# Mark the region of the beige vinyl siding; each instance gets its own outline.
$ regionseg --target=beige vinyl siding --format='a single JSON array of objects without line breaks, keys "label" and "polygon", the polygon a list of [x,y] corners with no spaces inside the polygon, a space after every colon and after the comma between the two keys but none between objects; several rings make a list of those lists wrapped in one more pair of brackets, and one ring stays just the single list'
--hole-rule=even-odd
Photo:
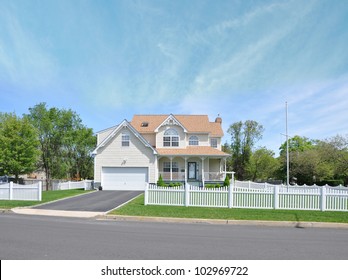
[{"label": "beige vinyl siding", "polygon": [[[173,125],[175,126],[164,126],[160,127],[158,132],[156,136],[156,148],[185,148],[186,146],[186,139],[184,130],[179,126]],[[163,144],[163,140],[164,134],[167,129],[174,129],[177,131],[179,138],[179,146],[177,147],[164,147]]]},{"label": "beige vinyl siding", "polygon": [[[150,148],[145,146],[129,129],[125,127],[116,135],[113,138],[106,146],[100,148],[95,158],[95,181],[100,183],[101,179],[101,171],[102,167],[149,167],[149,182],[155,182],[155,156]],[[122,133],[128,134],[130,138],[130,145],[122,148]]]},{"label": "beige vinyl siding", "polygon": [[97,145],[98,145],[104,141],[116,127],[113,127],[106,129],[102,131],[97,134]]},{"label": "beige vinyl siding", "polygon": [[192,136],[197,136],[199,141],[199,146],[209,146],[210,144],[210,142],[208,134],[189,134],[187,135],[186,144],[187,146],[191,146],[189,144],[189,138]]},{"label": "beige vinyl siding", "polygon": [[152,147],[156,147],[156,134],[152,133],[154,134],[142,134],[142,135],[146,140]]}]

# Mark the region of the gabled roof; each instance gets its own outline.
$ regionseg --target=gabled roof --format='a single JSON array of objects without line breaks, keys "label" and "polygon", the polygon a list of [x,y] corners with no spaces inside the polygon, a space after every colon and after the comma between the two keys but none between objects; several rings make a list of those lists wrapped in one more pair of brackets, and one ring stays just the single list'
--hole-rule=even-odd
[{"label": "gabled roof", "polygon": [[155,133],[156,129],[160,127],[170,116],[174,117],[188,133],[209,133],[210,136],[221,137],[223,136],[223,132],[220,123],[214,122],[210,122],[207,115],[134,115],[131,124],[138,132],[144,134],[151,133]]},{"label": "gabled roof", "polygon": [[103,147],[109,143],[120,131],[122,128],[126,127],[130,130],[129,131],[133,133],[135,137],[139,139],[145,146],[150,148],[151,149],[152,149],[154,154],[157,154],[157,152],[148,142],[127,120],[125,120],[122,122],[111,131],[111,132],[96,148],[92,153],[92,155],[96,155],[98,151],[101,147]]}]

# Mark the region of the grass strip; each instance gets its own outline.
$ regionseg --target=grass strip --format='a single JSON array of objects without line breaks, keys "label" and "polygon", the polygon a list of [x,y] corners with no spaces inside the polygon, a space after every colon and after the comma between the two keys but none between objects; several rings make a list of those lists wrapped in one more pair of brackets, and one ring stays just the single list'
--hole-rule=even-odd
[{"label": "grass strip", "polygon": [[325,222],[348,223],[348,212],[325,212],[317,211],[295,210],[249,209],[242,209],[234,208],[230,209],[226,208],[187,207],[179,206],[170,206],[144,205],[144,196],[141,195],[124,206],[109,213],[109,214],[114,215],[144,216],[161,217],[187,218],[206,219],[239,220],[254,220],[277,221],[311,222]]},{"label": "grass strip", "polygon": [[88,192],[82,189],[74,189],[72,190],[67,190],[47,191],[43,191],[42,194],[42,200],[40,201],[30,201],[8,200],[0,200],[0,209],[9,209],[17,207],[27,207],[49,202],[56,200],[65,198],[78,195],[81,194]]}]

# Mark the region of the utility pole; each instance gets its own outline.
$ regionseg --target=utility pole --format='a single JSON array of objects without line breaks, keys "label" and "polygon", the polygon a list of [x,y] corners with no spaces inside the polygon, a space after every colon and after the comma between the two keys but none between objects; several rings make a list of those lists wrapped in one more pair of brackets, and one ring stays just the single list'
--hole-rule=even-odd
[{"label": "utility pole", "polygon": [[287,186],[289,186],[289,143],[288,126],[288,104],[286,101],[286,153],[287,169]]}]

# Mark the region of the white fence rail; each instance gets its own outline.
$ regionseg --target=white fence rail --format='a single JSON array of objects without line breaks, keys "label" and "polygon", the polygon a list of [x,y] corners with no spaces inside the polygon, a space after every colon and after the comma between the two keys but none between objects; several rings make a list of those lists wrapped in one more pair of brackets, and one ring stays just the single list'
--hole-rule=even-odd
[{"label": "white fence rail", "polygon": [[0,200],[26,200],[41,201],[42,199],[42,183],[40,182],[34,184],[28,185],[21,185],[11,182],[8,183],[0,185]]},{"label": "white fence rail", "polygon": [[53,190],[63,190],[78,189],[91,190],[92,188],[92,181],[90,180],[86,180],[82,181],[76,181],[60,182],[56,185],[54,186]]},{"label": "white fence rail", "polygon": [[147,185],[145,192],[145,205],[165,205],[188,206],[238,208],[267,209],[309,210],[334,211],[348,211],[348,188],[344,187],[316,186],[290,186],[253,183],[237,181],[229,187],[209,189],[192,186],[188,184],[184,187],[159,187],[155,185]]}]

